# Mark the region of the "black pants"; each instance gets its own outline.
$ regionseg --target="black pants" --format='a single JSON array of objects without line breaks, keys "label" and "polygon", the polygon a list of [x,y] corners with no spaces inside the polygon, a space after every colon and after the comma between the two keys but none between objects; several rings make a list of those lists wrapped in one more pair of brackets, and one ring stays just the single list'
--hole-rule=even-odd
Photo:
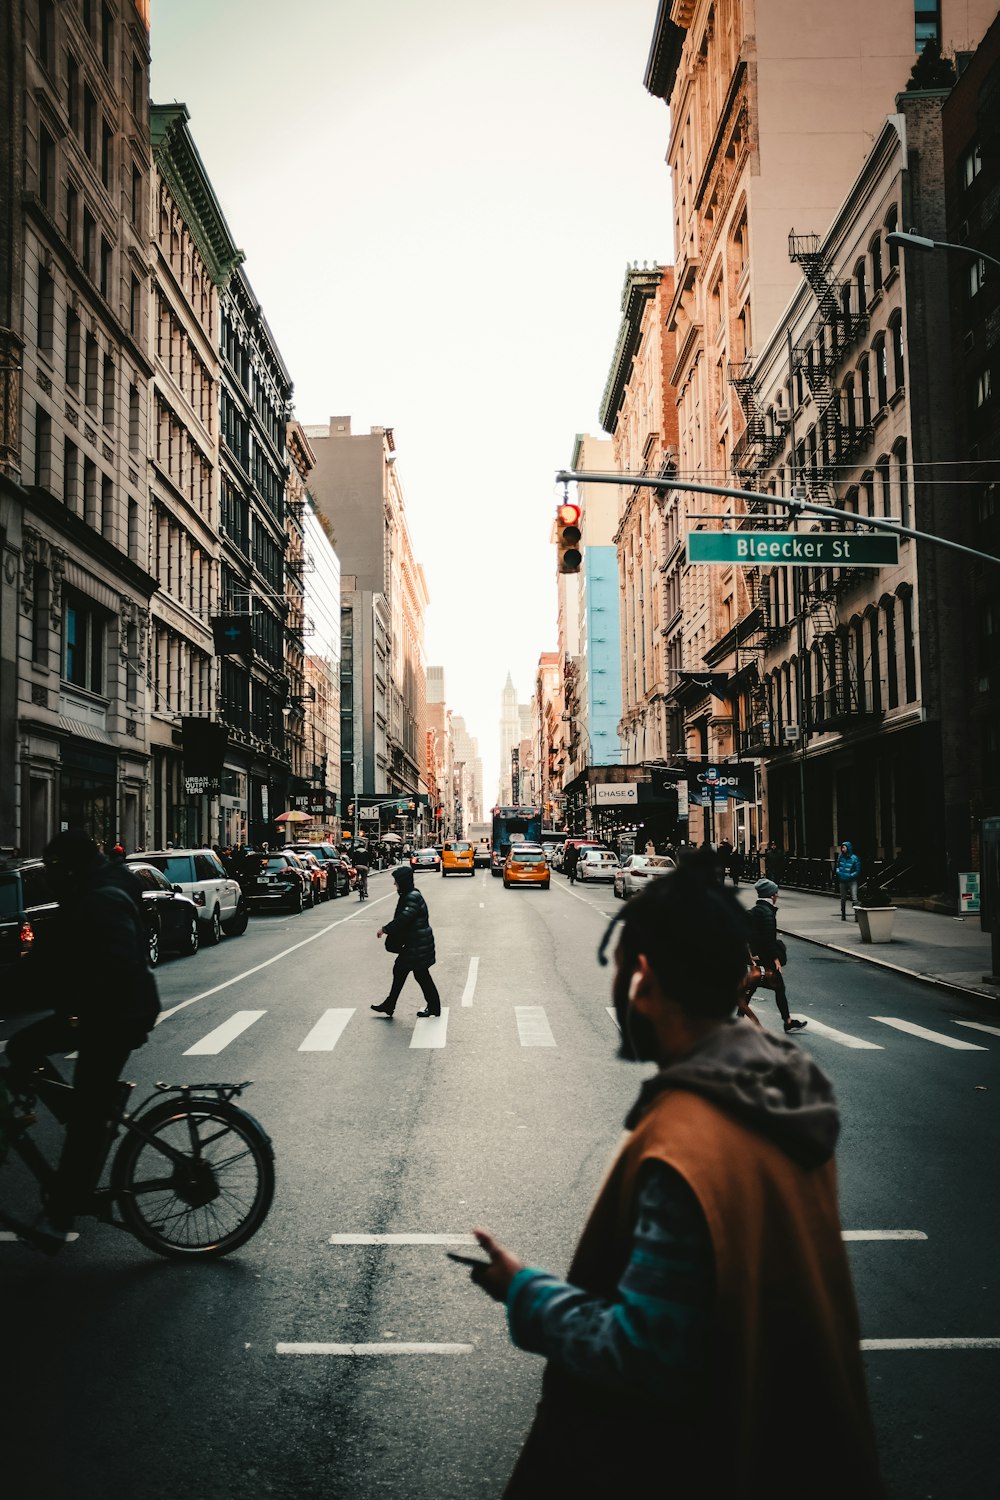
[{"label": "black pants", "polygon": [[778,1009],[784,1022],[790,1020],[790,1015],[783,976],[780,970],[775,969],[770,972],[770,976],[765,984],[759,982],[744,998],[748,1004],[757,988],[765,988],[773,991]]},{"label": "black pants", "polygon": [[[108,1123],[116,1113],[118,1081],[132,1047],[105,1035],[84,1035],[64,1017],[52,1015],[31,1024],[12,1036],[5,1053],[14,1075],[34,1090],[65,1128],[63,1149],[48,1200],[49,1217],[57,1228],[70,1229],[74,1213],[85,1209],[98,1180],[106,1144]],[[49,1054],[78,1051],[71,1088],[49,1059]]]},{"label": "black pants", "polygon": [[436,1015],[440,1015],[441,1007],[440,996],[428,968],[411,968],[405,954],[401,954],[395,959],[391,989],[385,1003],[390,1009],[390,1013],[394,1010],[408,974],[412,973],[423,995],[426,1008]]}]

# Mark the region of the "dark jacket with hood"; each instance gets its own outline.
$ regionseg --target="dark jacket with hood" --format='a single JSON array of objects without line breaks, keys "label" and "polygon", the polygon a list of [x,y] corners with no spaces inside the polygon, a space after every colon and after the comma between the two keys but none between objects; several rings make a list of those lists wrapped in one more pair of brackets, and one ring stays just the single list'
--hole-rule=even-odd
[{"label": "dark jacket with hood", "polygon": [[760,898],[748,914],[748,939],[750,950],[762,963],[766,967],[773,965],[775,959],[780,957],[778,942],[776,909],[771,901]]},{"label": "dark jacket with hood", "polygon": [[407,866],[401,866],[392,873],[400,894],[392,920],[384,926],[385,936],[404,960],[409,969],[429,969],[436,961],[434,935],[430,925],[427,905],[421,892],[415,889],[413,871]]},{"label": "dark jacket with hood", "polygon": [[854,851],[851,842],[846,842],[839,852],[835,867],[835,878],[839,881],[852,881],[859,879],[861,868],[860,859]]},{"label": "dark jacket with hood", "polygon": [[[590,1383],[559,1365],[554,1339],[538,1414],[505,1495],[510,1500],[559,1493],[577,1497],[623,1495],[767,1497],[771,1500],[840,1500],[847,1494],[871,1500],[882,1495],[862,1366],[858,1320],[840,1223],[833,1152],[840,1124],[830,1084],[800,1048],[740,1022],[721,1026],[647,1082],[626,1122],[630,1132],[598,1196],[570,1267],[567,1280],[601,1305],[614,1306],[636,1232],[636,1185],[649,1162],[663,1163],[682,1178],[701,1206],[710,1241],[715,1285],[708,1333],[691,1362],[694,1373],[677,1405],[614,1385]],[[778,1392],[802,1391],[809,1420],[784,1420]],[[517,1342],[517,1291],[522,1272],[512,1286],[509,1310],[512,1334]]]}]

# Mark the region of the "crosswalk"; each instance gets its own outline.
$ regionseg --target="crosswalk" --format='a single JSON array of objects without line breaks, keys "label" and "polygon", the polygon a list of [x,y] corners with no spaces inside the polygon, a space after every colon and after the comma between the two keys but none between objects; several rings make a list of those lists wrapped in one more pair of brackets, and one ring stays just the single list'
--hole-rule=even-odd
[{"label": "crosswalk", "polygon": [[[885,1051],[894,1039],[906,1039],[960,1053],[990,1052],[987,1036],[1000,1036],[1000,1027],[958,1019],[948,1019],[947,1026],[974,1031],[985,1040],[972,1042],[951,1031],[930,1028],[899,1017],[873,1016],[866,1018],[881,1029],[866,1037],[832,1026],[810,1012],[807,1016],[808,1030],[798,1034],[798,1042],[822,1053],[828,1045],[854,1051]],[[554,1048],[571,1043],[572,1020],[553,1018],[544,1004],[505,1004],[502,1018],[509,1023],[510,1041],[523,1049]],[[266,1029],[267,1009],[248,1009],[235,1011],[184,1049],[183,1056],[217,1056],[256,1028],[258,1036]],[[330,1053],[358,1028],[352,1024],[368,1012],[351,1007],[325,1008],[308,1026],[301,1040],[293,1045],[302,1053]],[[421,1019],[396,1015],[393,1029],[404,1032],[409,1028],[409,1048],[416,1050],[442,1050],[448,1046],[451,1011],[445,1006],[440,1016]],[[779,1035],[782,1029],[777,1013],[758,1003],[755,1009],[765,1029]],[[460,1030],[475,1024],[468,1010],[458,1010]],[[613,1007],[604,1007],[612,1025],[617,1025]]]}]

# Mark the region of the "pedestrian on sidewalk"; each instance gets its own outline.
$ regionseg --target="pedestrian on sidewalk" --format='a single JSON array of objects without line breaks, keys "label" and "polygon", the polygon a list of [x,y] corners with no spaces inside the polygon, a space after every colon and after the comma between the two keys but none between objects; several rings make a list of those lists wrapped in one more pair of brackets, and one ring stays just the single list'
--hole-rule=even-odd
[{"label": "pedestrian on sidewalk", "polygon": [[787,1033],[803,1029],[808,1021],[790,1017],[782,968],[787,956],[784,943],[778,936],[776,914],[779,890],[775,882],[763,878],[754,884],[758,899],[748,916],[749,950],[763,971],[761,977],[750,983],[743,993],[743,998],[748,1007],[756,988],[761,987],[772,990]]},{"label": "pedestrian on sidewalk", "polygon": [[391,873],[399,896],[392,920],[377,930],[376,937],[386,937],[388,951],[396,953],[390,992],[384,1002],[370,1006],[374,1012],[391,1019],[408,974],[412,973],[424,997],[425,1008],[417,1013],[419,1019],[441,1015],[441,1005],[439,993],[429,971],[436,961],[435,943],[427,906],[422,893],[415,889],[413,870],[408,866],[400,866]]},{"label": "pedestrian on sidewalk", "polygon": [[854,906],[858,903],[858,883],[861,871],[860,859],[854,851],[851,842],[845,840],[840,846],[834,870],[834,874],[839,888],[842,921],[846,921],[846,906],[849,895]]},{"label": "pedestrian on sidewalk", "polygon": [[734,888],[738,888],[745,870],[746,858],[743,851],[739,846],[734,846],[730,856],[730,872],[732,877]]},{"label": "pedestrian on sidewalk", "polygon": [[[760,1029],[731,1021],[745,962],[745,918],[734,896],[717,885],[710,856],[650,883],[623,911],[612,990],[624,1057],[658,1065],[625,1121],[629,1134],[603,1184],[565,1279],[525,1266],[482,1228],[474,1232],[490,1261],[472,1270],[473,1281],[505,1307],[514,1344],[547,1360],[537,1415],[504,1494],[506,1500],[567,1496],[582,1500],[619,1496],[794,1497],[807,1493],[815,1500],[883,1497],[861,1361],[858,1319],[839,1215],[833,1155],[840,1122],[830,1083],[806,1054]],[[809,1396],[807,1420],[795,1413],[775,1433],[775,1381],[790,1377]]]}]

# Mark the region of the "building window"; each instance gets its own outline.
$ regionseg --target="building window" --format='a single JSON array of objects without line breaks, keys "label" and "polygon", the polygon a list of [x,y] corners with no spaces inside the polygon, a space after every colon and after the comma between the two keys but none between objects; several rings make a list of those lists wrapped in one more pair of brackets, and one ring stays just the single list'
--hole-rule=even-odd
[{"label": "building window", "polygon": [[992,396],[991,371],[988,367],[977,376],[976,391],[976,407],[982,407]]},{"label": "building window", "polygon": [[880,335],[873,341],[872,352],[875,368],[876,390],[876,408],[879,412],[886,406],[888,398],[888,373],[885,335]]},{"label": "building window", "polygon": [[79,454],[76,445],[67,438],[64,442],[63,484],[64,502],[68,511],[76,515],[79,510],[79,497],[78,493],[79,473]]},{"label": "building window", "polygon": [[55,184],[56,174],[54,141],[43,125],[39,127],[38,179],[38,193],[40,201],[51,213],[55,213]]},{"label": "building window", "polygon": [[110,190],[112,174],[112,147],[113,133],[112,128],[106,118],[102,117],[101,140],[101,155],[100,172],[102,184]]},{"label": "building window", "polygon": [[66,594],[63,629],[63,676],[66,681],[82,689],[97,694],[103,693],[105,674],[104,668],[106,617],[82,596]]},{"label": "building window", "polygon": [[95,268],[96,221],[85,206],[83,213],[82,250],[82,261],[84,272],[93,280]]},{"label": "building window", "polygon": [[66,237],[72,250],[76,250],[77,224],[79,205],[78,189],[71,180],[67,185],[66,194]]},{"label": "building window", "polygon": [[862,427],[867,427],[872,421],[872,399],[870,369],[869,359],[866,355],[861,361],[858,368],[858,376],[860,385],[861,423]]},{"label": "building window", "polygon": [[904,527],[909,527],[911,523],[910,508],[910,492],[907,462],[907,446],[905,440],[900,440],[894,445],[893,454],[896,464],[896,471],[898,511],[901,522]]},{"label": "building window", "polygon": [[868,301],[866,287],[866,269],[864,259],[859,259],[854,268],[854,278],[857,286],[858,306],[858,313],[863,315],[867,308]]},{"label": "building window", "polygon": [[967,269],[967,283],[969,300],[973,299],[985,284],[987,273],[986,261],[980,257],[976,257]]},{"label": "building window", "polygon": [[34,486],[49,489],[51,480],[51,461],[52,419],[47,410],[39,405],[36,409]]},{"label": "building window", "polygon": [[962,187],[969,188],[982,170],[982,162],[981,147],[978,142],[963,156],[961,168],[962,178]]},{"label": "building window", "polygon": [[130,452],[137,452],[139,448],[140,430],[140,404],[138,387],[133,383],[129,389],[129,418],[128,447]]},{"label": "building window", "polygon": [[882,257],[881,237],[877,234],[870,243],[869,250],[871,265],[871,294],[873,298],[881,291],[883,284]]},{"label": "building window", "polygon": [[142,207],[142,175],[138,167],[133,162],[132,169],[132,176],[130,210],[131,220],[136,229],[140,227]]},{"label": "building window", "polygon": [[100,530],[105,539],[113,542],[115,538],[115,521],[114,486],[112,478],[108,475],[102,474],[101,481],[101,499]]},{"label": "building window", "polygon": [[81,375],[81,326],[80,319],[71,307],[66,313],[66,341],[65,378],[67,387],[74,393],[78,393]]},{"label": "building window", "polygon": [[134,335],[138,335],[141,316],[141,285],[138,278],[133,273],[130,278],[129,301],[129,324],[130,332]]},{"label": "building window", "polygon": [[49,622],[51,577],[49,569],[37,562],[33,566],[32,652],[31,657],[33,664],[47,669],[49,665]]},{"label": "building window", "polygon": [[79,65],[72,53],[68,53],[66,74],[67,84],[67,108],[69,124],[74,133],[78,133],[80,125],[79,94]]},{"label": "building window", "polygon": [[904,694],[905,702],[910,703],[917,700],[916,659],[912,613],[912,595],[907,591],[901,595],[904,680]]},{"label": "building window", "polygon": [[885,221],[885,227],[887,242],[888,265],[890,272],[898,267],[899,257],[899,246],[891,241],[888,236],[896,232],[898,224],[898,211],[894,205],[888,211]]},{"label": "building window", "polygon": [[93,162],[96,149],[97,106],[96,99],[89,87],[85,83],[83,93],[83,141],[84,151],[89,160]]},{"label": "building window", "polygon": [[144,99],[145,91],[143,81],[143,68],[137,56],[133,55],[132,62],[132,112],[137,122],[142,122],[144,117]]},{"label": "building window", "polygon": [[897,314],[891,320],[889,324],[889,337],[891,342],[893,374],[893,386],[894,392],[901,390],[905,384],[905,366],[901,316]]},{"label": "building window", "polygon": [[99,529],[97,479],[97,470],[94,462],[85,456],[83,466],[83,489],[84,519],[87,524],[95,529]]},{"label": "building window", "polygon": [[896,651],[896,621],[895,617],[896,601],[894,597],[887,601],[884,607],[886,650],[886,670],[887,704],[889,709],[897,707],[899,702]]},{"label": "building window", "polygon": [[102,236],[101,241],[101,255],[99,288],[101,293],[106,299],[110,299],[112,268],[112,248],[109,242]]},{"label": "building window", "polygon": [[39,349],[51,353],[54,339],[54,306],[55,288],[53,278],[44,266],[39,266],[38,279],[37,332],[37,342]]},{"label": "building window", "polygon": [[915,39],[915,53],[921,54],[928,42],[939,44],[941,39],[940,8],[939,0],[915,0],[914,11]]},{"label": "building window", "polygon": [[98,404],[99,362],[99,350],[96,338],[88,333],[86,337],[85,350],[85,385],[84,398],[87,405],[96,409]]},{"label": "building window", "polygon": [[112,72],[114,33],[114,16],[108,5],[104,4],[102,8],[101,46],[103,65],[108,72]]},{"label": "building window", "polygon": [[103,381],[102,418],[104,426],[113,426],[115,418],[115,401],[116,393],[114,360],[110,354],[105,354],[103,362]]},{"label": "building window", "polygon": [[43,66],[51,72],[55,63],[55,27],[54,6],[51,0],[39,0],[38,13],[39,41],[39,58]]}]

